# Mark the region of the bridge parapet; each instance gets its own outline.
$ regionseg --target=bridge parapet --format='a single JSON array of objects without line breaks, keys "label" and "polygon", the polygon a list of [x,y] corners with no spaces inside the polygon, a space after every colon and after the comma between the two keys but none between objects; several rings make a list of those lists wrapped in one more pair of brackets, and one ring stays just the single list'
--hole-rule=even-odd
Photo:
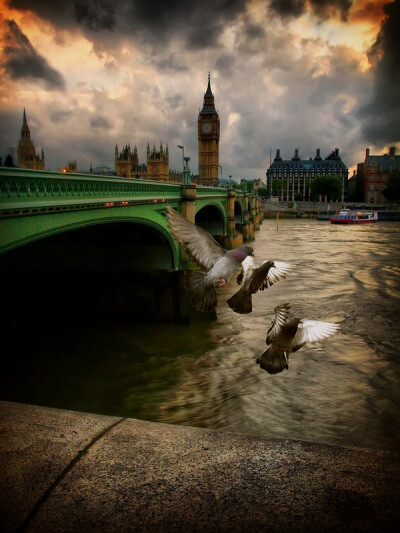
[{"label": "bridge parapet", "polygon": [[153,199],[158,197],[179,199],[181,195],[181,184],[168,183],[108,176],[102,176],[82,174],[52,172],[0,167],[0,195],[1,209],[17,206],[23,206],[43,204],[52,205],[68,204],[77,200],[77,199],[97,203],[103,199],[117,198],[124,199]]},{"label": "bridge parapet", "polygon": [[[254,239],[254,231],[248,231],[254,226],[256,211],[249,208],[249,194],[222,188],[162,182],[114,176],[103,176],[86,174],[31,170],[18,168],[0,167],[0,223],[2,227],[0,234],[0,253],[17,246],[48,235],[81,226],[110,221],[139,219],[144,223],[149,223],[168,232],[168,228],[162,216],[159,204],[166,203],[180,210],[190,221],[195,222],[195,215],[205,207],[213,206],[218,209],[223,219],[224,237],[229,237],[227,247],[238,245],[232,237],[238,234],[235,228],[235,203],[239,203],[242,207],[239,224],[245,240]],[[35,223],[31,220],[35,215]]]}]

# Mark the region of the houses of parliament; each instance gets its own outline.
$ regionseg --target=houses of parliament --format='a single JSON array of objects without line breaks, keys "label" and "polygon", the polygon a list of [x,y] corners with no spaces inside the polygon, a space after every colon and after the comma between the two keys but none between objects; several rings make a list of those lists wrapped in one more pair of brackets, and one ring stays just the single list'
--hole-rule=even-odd
[{"label": "houses of parliament", "polygon": [[[220,122],[214,103],[214,96],[211,89],[210,75],[209,74],[207,88],[204,95],[203,106],[198,115],[198,158],[199,164],[197,176],[192,176],[192,181],[200,185],[218,186],[219,154]],[[164,147],[162,141],[158,150],[154,145],[151,149],[149,142],[147,146],[146,163],[140,163],[137,147],[132,147],[128,144],[119,149],[117,144],[115,148],[114,159],[116,175],[128,178],[138,178],[179,183],[183,183],[183,172],[169,169],[169,153],[168,144]],[[45,170],[45,158],[43,148],[40,155],[36,153],[34,144],[30,136],[30,132],[27,122],[25,108],[23,114],[23,123],[17,151],[18,165],[35,170]],[[62,170],[68,172],[76,172],[76,161],[68,161],[68,167]]]}]

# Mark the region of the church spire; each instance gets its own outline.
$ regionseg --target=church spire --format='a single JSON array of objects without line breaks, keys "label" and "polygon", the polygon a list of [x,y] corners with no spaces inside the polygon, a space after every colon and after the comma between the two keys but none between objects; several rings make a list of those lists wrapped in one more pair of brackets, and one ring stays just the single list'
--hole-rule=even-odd
[{"label": "church spire", "polygon": [[202,110],[200,111],[200,115],[216,113],[214,101],[214,96],[211,89],[210,74],[209,72],[208,77],[208,82],[207,89],[204,95],[203,106]]},{"label": "church spire", "polygon": [[26,168],[37,170],[44,170],[45,163],[44,156],[44,151],[42,147],[41,154],[36,153],[34,144],[30,136],[30,130],[27,121],[25,108],[24,107],[23,116],[23,123],[21,129],[21,136],[19,141],[17,150],[18,164]]},{"label": "church spire", "polygon": [[30,140],[30,132],[26,117],[26,111],[24,106],[23,117],[23,123],[21,129],[21,139],[24,140]]},{"label": "church spire", "polygon": [[210,77],[210,73],[209,71],[208,78],[208,84],[206,92],[204,96],[206,97],[204,98],[214,98],[211,88]]}]

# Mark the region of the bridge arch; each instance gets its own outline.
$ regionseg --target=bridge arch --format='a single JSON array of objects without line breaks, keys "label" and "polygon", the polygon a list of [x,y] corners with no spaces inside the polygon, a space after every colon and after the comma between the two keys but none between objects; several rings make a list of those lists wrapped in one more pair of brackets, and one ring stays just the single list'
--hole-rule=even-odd
[{"label": "bridge arch", "polygon": [[[165,208],[151,209],[144,209],[145,206],[134,206],[123,209],[121,208],[80,211],[60,214],[56,217],[47,215],[37,215],[31,219],[32,224],[26,224],[22,218],[16,217],[8,221],[9,226],[8,233],[11,241],[3,249],[6,255],[10,250],[56,235],[93,226],[108,224],[128,223],[146,228],[152,228],[152,235],[159,235],[168,247],[170,258],[166,263],[168,269],[175,269],[179,267],[179,250],[168,229],[167,223],[163,214]],[[166,262],[166,253],[162,254]]]},{"label": "bridge arch", "polygon": [[214,236],[224,236],[226,232],[226,212],[219,202],[212,202],[210,203],[204,204],[197,207],[195,217],[195,223],[207,231]]},{"label": "bridge arch", "polygon": [[134,318],[138,320],[179,315],[180,279],[176,268],[180,265],[175,253],[175,244],[166,229],[157,224],[139,217],[120,217],[107,220],[102,219],[88,220],[66,226],[58,227],[58,231],[43,233],[0,255],[0,267],[8,283],[3,292],[4,301],[9,309],[9,316],[16,320],[34,321],[39,319],[44,321],[76,319],[80,321],[95,320],[99,317],[114,318]]},{"label": "bridge arch", "polygon": [[240,229],[243,223],[244,219],[244,213],[242,201],[238,200],[240,199],[235,199],[234,204],[234,209],[235,227],[237,230]]}]

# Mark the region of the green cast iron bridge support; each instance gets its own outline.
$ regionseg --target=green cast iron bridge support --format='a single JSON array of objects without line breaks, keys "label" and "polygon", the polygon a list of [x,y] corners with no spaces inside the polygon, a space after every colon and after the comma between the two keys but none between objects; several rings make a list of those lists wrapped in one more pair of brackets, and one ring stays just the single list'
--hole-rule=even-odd
[{"label": "green cast iron bridge support", "polygon": [[162,234],[170,245],[172,253],[172,268],[176,269],[181,266],[179,246],[172,238],[164,216],[165,205],[169,205],[178,210],[192,222],[196,222],[196,215],[204,208],[216,210],[221,221],[219,230],[226,248],[231,248],[254,238],[254,230],[259,228],[261,220],[261,204],[258,198],[245,192],[238,193],[230,189],[177,184],[117,177],[0,167],[0,254],[42,238],[82,227],[99,224],[130,221],[151,226]]}]

